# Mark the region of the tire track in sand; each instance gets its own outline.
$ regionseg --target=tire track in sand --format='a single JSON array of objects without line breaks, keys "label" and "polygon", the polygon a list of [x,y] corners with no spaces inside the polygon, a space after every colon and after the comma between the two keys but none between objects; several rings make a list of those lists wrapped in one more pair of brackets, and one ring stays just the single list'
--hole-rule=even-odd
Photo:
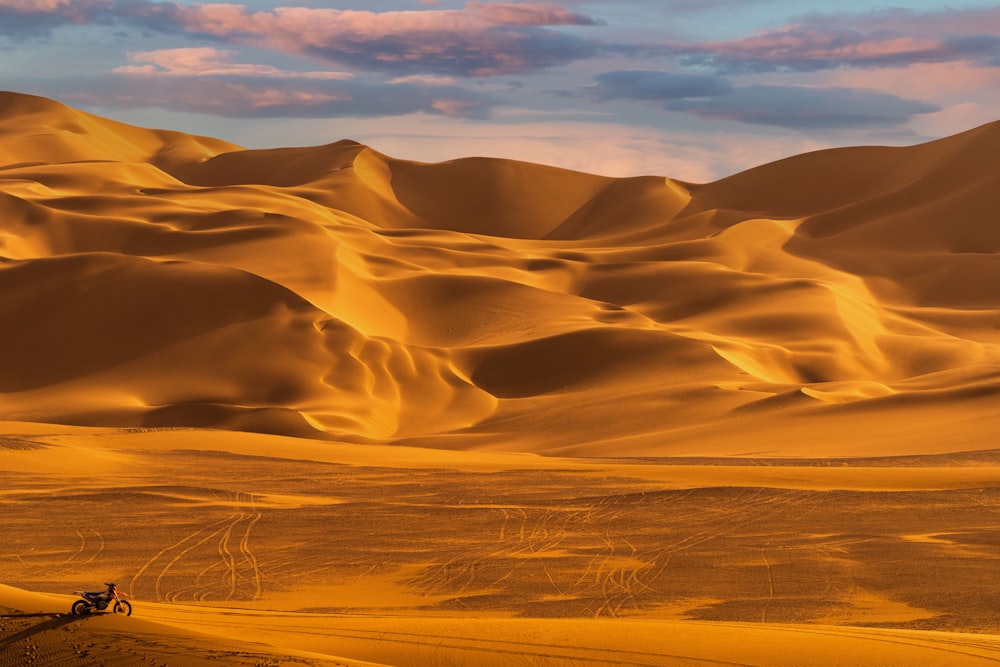
[{"label": "tire track in sand", "polygon": [[82,563],[82,565],[90,564],[102,555],[106,549],[107,543],[105,538],[102,533],[92,528],[89,528],[90,532],[93,532],[96,537],[99,541],[99,547],[89,558]]},{"label": "tire track in sand", "polygon": [[[142,576],[162,557],[173,551],[182,547],[186,544],[205,532],[231,521],[232,521],[234,514],[224,519],[214,522],[200,528],[190,533],[180,540],[162,549],[144,563],[132,578],[129,585],[129,594],[134,597],[137,583]],[[215,531],[207,538],[202,543],[219,532]],[[162,580],[162,570],[161,575],[156,581]],[[157,601],[163,601],[158,595]],[[172,563],[176,562],[176,557]]]},{"label": "tire track in sand", "polygon": [[[254,595],[251,599],[255,601],[263,598],[263,579],[258,560],[254,552],[250,549],[249,544],[251,533],[254,527],[262,518],[263,514],[257,511],[247,525],[238,547],[244,561],[248,566],[252,573],[252,581],[255,587]],[[234,564],[234,574],[236,569]]]},{"label": "tire track in sand", "polygon": [[188,553],[198,547],[207,542],[214,537],[226,529],[220,527],[219,529],[180,551],[164,566],[156,578],[154,585],[154,590],[157,597],[157,601],[162,601],[166,599],[171,602],[176,600],[176,591],[172,591],[164,595],[161,590],[162,582],[168,573],[170,569]]},{"label": "tire track in sand", "polygon": [[223,587],[228,579],[229,590],[225,598],[226,601],[230,601],[236,594],[238,583],[236,560],[229,546],[229,542],[232,536],[233,531],[237,524],[247,516],[242,513],[235,521],[228,526],[221,536],[217,545],[218,554],[224,565],[225,570],[222,576]]},{"label": "tire track in sand", "polygon": [[775,598],[774,581],[772,566],[766,555],[766,551],[771,543],[770,541],[761,548],[761,557],[765,565],[767,576],[768,590],[769,594],[762,610],[761,619],[761,623],[766,623],[769,609]]}]

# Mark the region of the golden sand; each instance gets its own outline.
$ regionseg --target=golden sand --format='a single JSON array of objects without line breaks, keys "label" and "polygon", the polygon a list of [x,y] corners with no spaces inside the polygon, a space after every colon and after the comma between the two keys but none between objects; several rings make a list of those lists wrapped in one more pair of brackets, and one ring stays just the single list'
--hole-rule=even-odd
[{"label": "golden sand", "polygon": [[[506,160],[468,159],[436,164],[400,161],[349,140],[310,148],[247,150],[218,140],[124,125],[30,96],[0,92],[0,420],[0,667],[34,664],[303,665],[977,665],[1000,661],[1000,587],[996,586],[1000,513],[1000,409],[999,124],[915,147],[838,149],[794,157],[704,185],[653,177],[613,179]],[[73,593],[114,579],[133,598],[136,616],[66,617]]]}]

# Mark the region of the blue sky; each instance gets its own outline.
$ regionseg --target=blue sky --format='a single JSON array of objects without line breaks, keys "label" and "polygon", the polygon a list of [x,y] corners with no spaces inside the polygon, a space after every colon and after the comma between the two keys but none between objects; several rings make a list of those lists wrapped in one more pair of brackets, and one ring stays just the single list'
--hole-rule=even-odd
[{"label": "blue sky", "polygon": [[655,174],[702,182],[785,156],[826,147],[863,144],[911,144],[959,132],[996,119],[1000,103],[1000,5],[977,2],[866,2],[843,0],[835,4],[767,0],[477,1],[419,0],[358,3],[303,0],[246,0],[242,3],[164,2],[153,0],[0,0],[0,88],[43,95],[125,122],[217,136],[247,147],[315,145],[350,137],[398,158],[435,161],[473,155],[508,157],[615,176]]}]

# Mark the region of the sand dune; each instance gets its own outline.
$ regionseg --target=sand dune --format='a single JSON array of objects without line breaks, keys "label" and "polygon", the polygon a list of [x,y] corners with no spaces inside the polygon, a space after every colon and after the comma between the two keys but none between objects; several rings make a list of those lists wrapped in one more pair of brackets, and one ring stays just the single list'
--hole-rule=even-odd
[{"label": "sand dune", "polygon": [[[314,147],[249,150],[214,139],[127,126],[35,97],[0,92],[0,535],[0,667],[36,664],[169,665],[533,665],[978,665],[1000,661],[1000,593],[996,588],[1000,410],[1000,187],[998,123],[916,147],[839,149],[794,157],[703,185],[656,177],[613,179],[513,161],[472,158],[433,165],[397,160],[349,140]],[[113,579],[133,597],[136,617],[69,617],[70,593]]]},{"label": "sand dune", "polygon": [[[912,452],[945,445],[927,438],[927,416],[943,411],[966,416],[949,444],[959,450],[980,447],[998,426],[992,406],[1000,375],[1000,232],[995,222],[1000,190],[993,159],[1000,146],[1000,126],[988,125],[948,139],[908,148],[841,149],[798,156],[702,186],[655,177],[612,179],[505,160],[471,159],[432,165],[396,160],[349,140],[311,148],[244,150],[217,140],[122,125],[34,97],[5,92],[0,100],[0,238],[4,364],[2,418],[73,424],[132,426],[211,426],[340,440],[614,455],[686,453],[693,437],[716,454],[739,453],[746,442],[802,427],[827,452],[845,439],[827,423],[861,424],[883,414]],[[731,437],[703,439],[704,430],[729,430]],[[803,452],[792,443],[776,450],[791,455]]]}]

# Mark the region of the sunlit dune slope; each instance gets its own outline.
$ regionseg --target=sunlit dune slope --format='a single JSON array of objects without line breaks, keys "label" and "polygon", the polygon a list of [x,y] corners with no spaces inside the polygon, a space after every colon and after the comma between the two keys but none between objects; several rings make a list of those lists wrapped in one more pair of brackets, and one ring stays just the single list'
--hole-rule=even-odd
[{"label": "sunlit dune slope", "polygon": [[513,161],[473,158],[432,165],[396,160],[350,140],[309,148],[246,150],[219,140],[127,126],[35,97],[3,92],[0,98],[0,410],[2,419],[118,426],[208,426],[353,441],[601,455],[738,454],[839,455],[890,447],[890,453],[984,448],[1000,426],[1000,231],[996,212],[1000,207],[1000,124],[915,147],[842,149],[802,155],[699,186],[657,177],[613,179]]}]

